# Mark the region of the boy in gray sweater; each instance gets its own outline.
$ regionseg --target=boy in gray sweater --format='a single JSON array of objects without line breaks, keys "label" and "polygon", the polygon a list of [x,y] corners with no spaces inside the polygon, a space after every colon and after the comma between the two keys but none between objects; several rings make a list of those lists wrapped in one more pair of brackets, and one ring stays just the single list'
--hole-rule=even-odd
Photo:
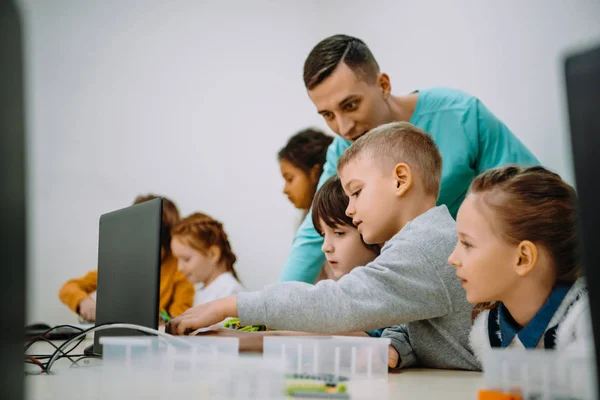
[{"label": "boy in gray sweater", "polygon": [[242,293],[193,308],[168,324],[166,331],[175,334],[188,334],[197,329],[210,326],[229,317],[239,317],[242,325],[263,324],[274,329],[327,333],[363,331],[383,326],[395,326],[385,329],[381,337],[391,338],[393,348],[390,352],[391,367],[402,368],[413,366],[454,369],[479,370],[481,365],[469,349],[468,336],[471,326],[472,310],[454,270],[447,261],[457,242],[455,223],[445,206],[435,207],[441,181],[442,159],[434,141],[424,132],[408,123],[398,122],[381,126],[360,138],[343,154],[338,163],[338,174],[350,202],[346,211],[367,244],[384,243],[380,256],[366,266],[356,268],[338,281],[326,280],[314,285],[298,282],[288,282],[272,285],[259,292]]}]

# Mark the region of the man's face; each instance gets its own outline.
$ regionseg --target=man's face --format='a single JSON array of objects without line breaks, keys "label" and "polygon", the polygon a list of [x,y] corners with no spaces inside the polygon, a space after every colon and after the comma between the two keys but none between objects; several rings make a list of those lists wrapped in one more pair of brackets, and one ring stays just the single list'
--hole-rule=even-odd
[{"label": "man's face", "polygon": [[313,89],[308,91],[310,97],[319,112],[323,117],[332,131],[350,141],[354,141],[372,129],[392,121],[391,113],[378,80],[371,83],[367,82],[351,70],[343,61],[336,68],[331,75]]}]

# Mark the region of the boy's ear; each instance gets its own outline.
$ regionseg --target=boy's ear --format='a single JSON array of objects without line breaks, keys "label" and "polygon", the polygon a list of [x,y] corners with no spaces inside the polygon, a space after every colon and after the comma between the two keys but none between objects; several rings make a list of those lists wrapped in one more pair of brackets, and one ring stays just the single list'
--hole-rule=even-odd
[{"label": "boy's ear", "polygon": [[379,87],[380,88],[384,99],[386,100],[390,97],[391,93],[391,82],[389,76],[385,73],[380,73],[377,78],[377,83]]},{"label": "boy's ear", "polygon": [[519,243],[517,250],[518,259],[515,267],[515,271],[518,275],[522,277],[526,275],[531,272],[537,263],[538,257],[538,250],[537,246],[533,243],[526,240]]},{"label": "boy's ear", "polygon": [[216,245],[212,245],[208,250],[208,257],[212,262],[216,263],[220,260],[221,256],[221,251],[220,247]]},{"label": "boy's ear", "polygon": [[412,185],[412,180],[413,176],[410,166],[404,163],[400,163],[395,166],[394,171],[394,175],[396,187],[395,190],[396,196],[400,197],[403,196]]}]

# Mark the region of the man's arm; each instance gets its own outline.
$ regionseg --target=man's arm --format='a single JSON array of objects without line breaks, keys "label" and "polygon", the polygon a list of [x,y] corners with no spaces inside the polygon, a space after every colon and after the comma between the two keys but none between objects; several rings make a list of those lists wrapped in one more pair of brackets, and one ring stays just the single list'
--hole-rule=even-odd
[{"label": "man's arm", "polygon": [[[311,209],[296,233],[291,249],[279,279],[280,282],[291,281],[297,281],[309,283],[314,283],[325,261],[325,257],[321,249],[323,242],[323,238],[318,234],[313,225],[312,220],[312,209]],[[336,174],[337,163],[339,158],[345,149],[350,146],[350,143],[340,137],[336,137],[328,149],[325,163],[322,174],[318,183],[319,189],[327,179]]]}]

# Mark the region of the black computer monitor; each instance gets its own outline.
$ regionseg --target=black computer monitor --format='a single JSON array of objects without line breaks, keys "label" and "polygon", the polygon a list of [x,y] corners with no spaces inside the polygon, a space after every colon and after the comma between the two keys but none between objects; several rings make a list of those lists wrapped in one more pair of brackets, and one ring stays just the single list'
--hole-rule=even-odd
[{"label": "black computer monitor", "polygon": [[[102,215],[99,224],[98,277],[96,315],[96,326],[108,323],[129,323],[157,329],[159,317],[159,294],[161,259],[161,241],[162,199],[158,198]],[[137,331],[119,329],[96,332],[93,351],[97,355],[102,355],[102,347],[98,339],[104,336],[121,336],[142,335]]]},{"label": "black computer monitor", "polygon": [[0,0],[0,249],[2,254],[0,288],[0,399],[23,399],[24,371],[23,344],[25,321],[26,236],[25,147],[22,35],[21,20],[13,1]]},{"label": "black computer monitor", "polygon": [[582,253],[582,263],[586,275],[589,293],[596,354],[596,372],[600,373],[600,260],[600,102],[600,46],[589,50],[567,57],[565,63],[566,91],[567,97],[576,185],[579,205],[579,229]]}]

